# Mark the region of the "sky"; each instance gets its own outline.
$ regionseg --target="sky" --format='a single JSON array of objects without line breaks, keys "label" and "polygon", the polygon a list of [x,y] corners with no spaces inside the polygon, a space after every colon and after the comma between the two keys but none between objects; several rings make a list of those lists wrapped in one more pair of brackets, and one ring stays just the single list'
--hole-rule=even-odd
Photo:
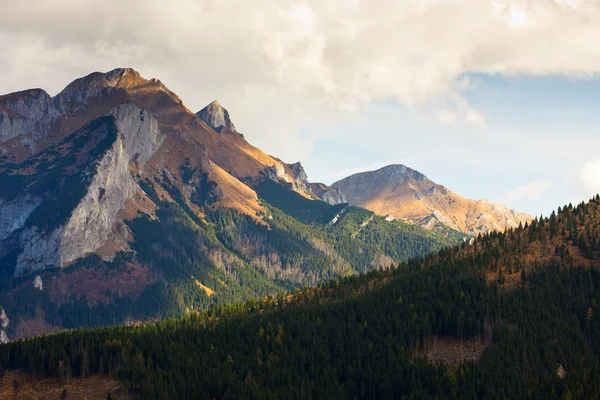
[{"label": "sky", "polygon": [[419,170],[433,180],[468,198],[492,200],[532,214],[548,214],[559,206],[584,200],[600,191],[600,75],[600,0],[253,0],[176,0],[168,1],[118,0],[0,0],[0,94],[41,86],[53,96],[71,81],[94,71],[108,71],[118,67],[132,67],[148,78],[160,78],[194,113],[216,98],[229,111],[237,129],[253,144],[287,162],[301,161],[311,181],[333,182],[350,174],[398,162]]}]

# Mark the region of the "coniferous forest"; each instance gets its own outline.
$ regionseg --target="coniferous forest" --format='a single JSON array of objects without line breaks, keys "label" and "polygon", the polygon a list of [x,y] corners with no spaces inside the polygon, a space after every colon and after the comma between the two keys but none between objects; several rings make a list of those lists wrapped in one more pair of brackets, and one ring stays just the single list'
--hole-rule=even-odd
[{"label": "coniferous forest", "polygon": [[[0,371],[20,370],[33,379],[64,376],[83,377],[101,374],[124,381],[129,392],[141,399],[284,399],[364,399],[494,399],[517,398],[542,399],[600,399],[600,304],[600,197],[586,203],[562,208],[550,216],[502,233],[494,232],[467,243],[402,263],[391,268],[333,280],[311,289],[297,289],[287,295],[251,299],[243,303],[216,307],[207,311],[190,311],[182,318],[135,326],[80,329],[0,345]],[[458,343],[452,351],[442,345],[449,342]]]}]

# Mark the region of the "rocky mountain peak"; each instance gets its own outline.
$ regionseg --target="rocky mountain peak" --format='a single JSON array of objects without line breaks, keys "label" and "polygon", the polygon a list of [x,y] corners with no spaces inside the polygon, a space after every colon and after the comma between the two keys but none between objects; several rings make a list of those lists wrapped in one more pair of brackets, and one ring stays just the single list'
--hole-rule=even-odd
[{"label": "rocky mountain peak", "polygon": [[[31,89],[0,96],[0,144],[23,134],[35,131],[39,123],[49,123],[59,115],[53,104],[53,100],[43,89]],[[0,150],[0,154],[8,150]]]},{"label": "rocky mountain peak", "polygon": [[28,119],[37,119],[39,114],[49,113],[52,108],[52,98],[43,89],[31,89],[0,96],[0,111],[2,111],[9,117],[24,117]]},{"label": "rocky mountain peak", "polygon": [[199,118],[215,131],[221,133],[225,130],[232,132],[236,132],[235,127],[230,118],[228,111],[220,105],[220,104],[216,99],[196,114]]},{"label": "rocky mountain peak", "polygon": [[429,179],[421,173],[402,164],[392,164],[387,166],[386,166],[379,169],[374,172],[376,175],[383,176],[393,181],[394,180],[401,184],[404,180],[412,180],[421,182]]},{"label": "rocky mountain peak", "polygon": [[299,162],[295,162],[297,163],[290,164],[290,168],[292,171],[293,175],[297,180],[301,181],[306,182],[308,178],[304,169],[301,163]]},{"label": "rocky mountain peak", "polygon": [[440,223],[450,228],[470,235],[513,227],[532,218],[528,215],[519,213],[504,206],[493,203],[487,200],[477,201],[465,198],[432,181],[419,172],[400,164],[392,164],[377,170],[355,174],[332,184],[331,188],[311,186],[313,193],[322,199],[330,203],[342,200],[366,208],[382,216],[390,215],[397,219],[408,220],[419,225],[433,229]]},{"label": "rocky mountain peak", "polygon": [[77,79],[72,82],[62,91],[55,97],[56,107],[63,112],[73,112],[87,105],[89,99],[99,98],[102,93],[118,88],[130,88],[144,85],[149,82],[144,79],[138,72],[130,68],[118,68],[105,73],[95,72],[90,74],[82,78]]}]

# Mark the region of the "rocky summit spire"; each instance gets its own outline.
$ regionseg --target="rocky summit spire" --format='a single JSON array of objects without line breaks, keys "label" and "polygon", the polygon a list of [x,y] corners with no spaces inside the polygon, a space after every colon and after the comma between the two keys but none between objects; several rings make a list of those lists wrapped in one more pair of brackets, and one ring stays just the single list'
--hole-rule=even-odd
[{"label": "rocky summit spire", "polygon": [[225,130],[227,131],[236,132],[235,126],[231,121],[228,111],[221,106],[218,101],[215,100],[208,105],[197,113],[196,115],[209,126],[217,132],[221,133]]}]

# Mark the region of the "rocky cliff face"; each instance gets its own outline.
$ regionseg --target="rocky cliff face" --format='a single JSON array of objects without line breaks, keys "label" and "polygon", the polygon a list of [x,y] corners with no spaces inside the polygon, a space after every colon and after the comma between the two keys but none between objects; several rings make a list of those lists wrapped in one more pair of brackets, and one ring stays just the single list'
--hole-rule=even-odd
[{"label": "rocky cliff face", "polygon": [[236,132],[235,127],[230,118],[229,113],[226,109],[221,106],[218,101],[215,100],[208,105],[197,113],[197,116],[210,127],[217,132],[221,133],[225,130],[229,132]]},{"label": "rocky cliff face", "polygon": [[61,265],[67,264],[99,248],[105,243],[118,221],[117,215],[127,200],[133,196],[139,188],[130,171],[132,164],[139,171],[158,149],[165,138],[158,128],[157,120],[145,111],[132,104],[125,104],[110,112],[115,116],[118,138],[112,147],[100,161],[86,195],[73,212],[61,235],[60,254]]},{"label": "rocky cliff face", "polygon": [[[85,194],[70,213],[64,224],[53,227],[48,231],[42,227],[34,225],[22,230],[19,240],[22,250],[18,257],[15,274],[19,275],[27,271],[34,271],[50,267],[60,267],[99,249],[107,240],[119,222],[118,213],[139,188],[132,174],[132,170],[139,171],[158,149],[166,137],[159,130],[157,120],[149,113],[128,102],[110,111],[111,117],[94,129],[104,131],[101,135],[108,135],[110,130],[116,130],[116,140],[92,166],[86,166],[85,175],[89,181],[85,189]],[[40,203],[40,199],[26,195],[11,202],[0,203],[0,234],[5,237],[24,226],[28,217]]]},{"label": "rocky cliff face", "polygon": [[322,183],[310,183],[309,188],[310,192],[320,199],[332,205],[344,203],[347,203],[348,201],[342,192],[338,188],[328,186]]},{"label": "rocky cliff face", "polygon": [[306,197],[312,197],[312,193],[310,192],[308,179],[304,169],[300,162],[298,162],[291,164],[287,164],[276,158],[276,163],[269,167],[265,168],[264,172],[269,179],[278,182],[283,182],[289,185],[290,188]]},{"label": "rocky cliff face", "polygon": [[308,185],[309,187],[308,179],[307,175],[301,163],[299,162],[288,165],[289,170],[288,175],[291,179],[294,185],[299,189],[304,191],[308,191]]},{"label": "rocky cliff face", "polygon": [[40,89],[34,89],[16,93],[9,95],[0,97],[0,155],[8,153],[12,148],[5,143],[12,139],[18,139],[21,146],[28,148],[31,153],[36,152],[35,144],[38,139],[45,134],[50,127],[56,120],[60,114],[56,109],[52,98],[44,91]]},{"label": "rocky cliff face", "polygon": [[0,241],[7,239],[12,233],[22,228],[30,215],[39,205],[42,200],[38,197],[33,197],[29,195],[24,195],[16,199],[9,201],[0,198]]},{"label": "rocky cliff face", "polygon": [[0,343],[6,343],[10,340],[9,339],[6,333],[6,329],[8,328],[10,321],[3,307],[0,306]]},{"label": "rocky cliff face", "polygon": [[471,235],[518,226],[520,222],[530,221],[533,217],[484,200],[480,201],[466,199],[430,180],[424,175],[403,165],[391,165],[375,171],[356,174],[336,182],[328,190],[313,186],[313,192],[326,201],[341,200],[369,209],[380,215],[406,220],[432,229],[439,223],[456,230]]}]

